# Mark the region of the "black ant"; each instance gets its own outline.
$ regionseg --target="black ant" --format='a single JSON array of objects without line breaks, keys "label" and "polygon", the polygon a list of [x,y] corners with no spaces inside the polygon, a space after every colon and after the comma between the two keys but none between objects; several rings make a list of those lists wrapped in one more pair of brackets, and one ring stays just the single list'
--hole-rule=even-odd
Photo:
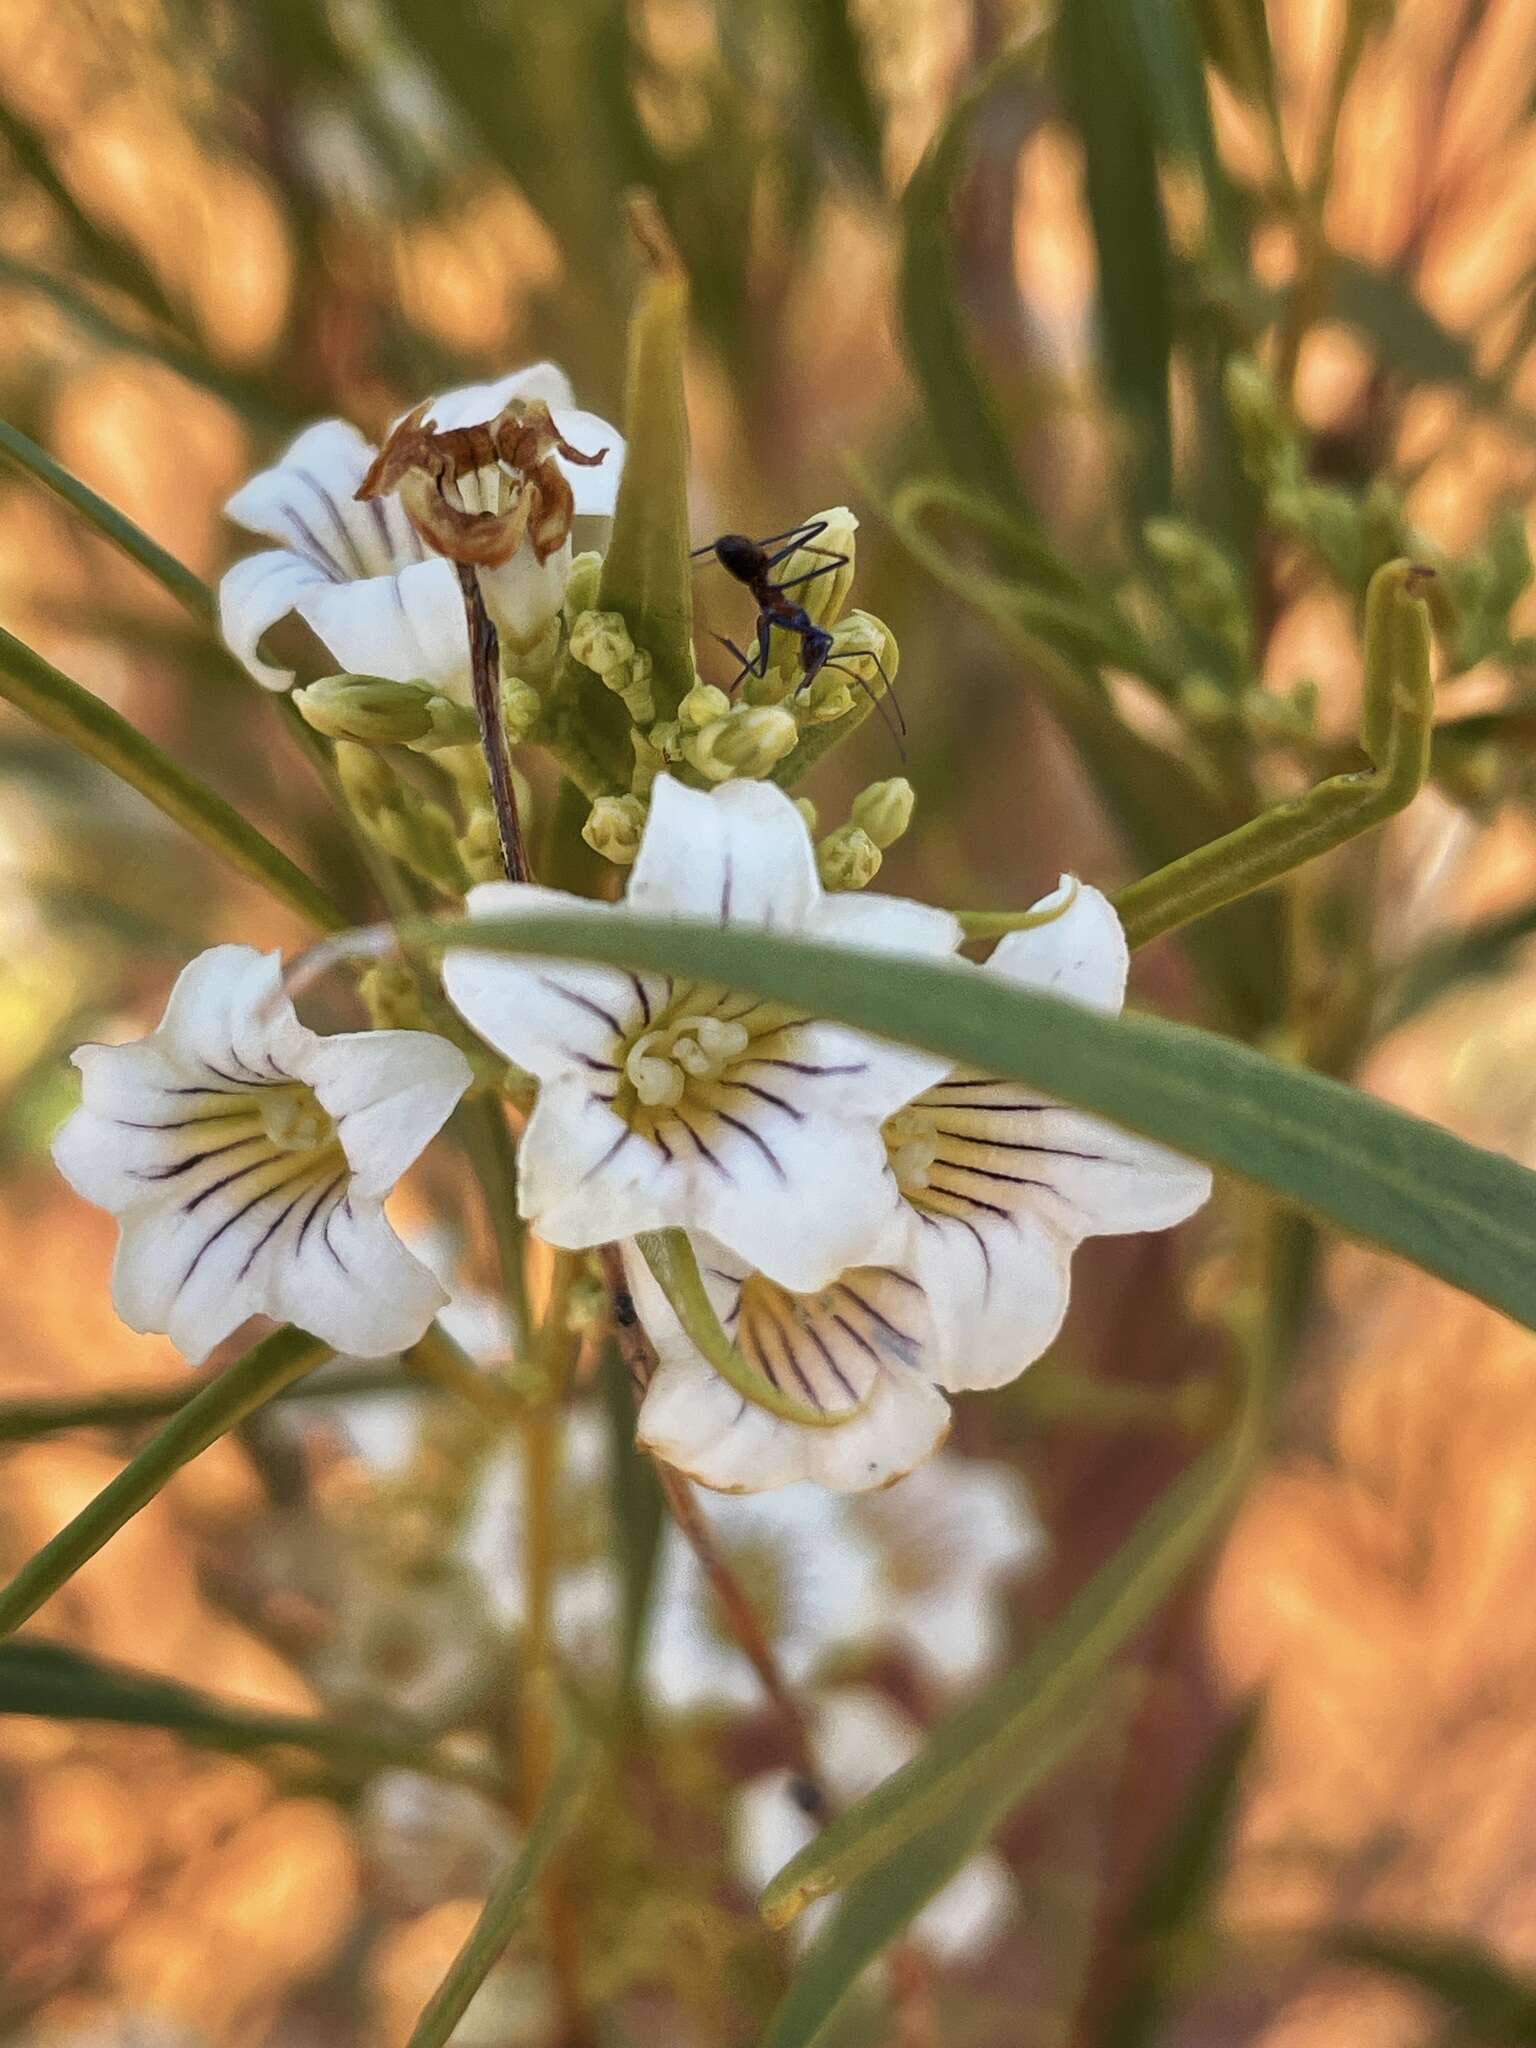
[{"label": "black ant", "polygon": [[[727,533],[693,551],[695,558],[711,554],[732,577],[750,591],[758,606],[756,649],[750,655],[723,634],[715,636],[743,666],[731,686],[732,693],[748,675],[766,676],[770,658],[772,631],[776,626],[799,639],[801,676],[796,693],[807,688],[824,668],[850,677],[878,707],[901,754],[906,726],[890,680],[878,653],[871,648],[842,660],[833,660],[834,635],[813,620],[803,606],[787,597],[789,591],[833,573],[850,562],[847,554],[814,545],[829,523],[819,519],[757,541],[741,533]],[[825,557],[821,565],[779,583],[771,580],[771,571],[798,551]],[[886,688],[878,697],[850,660],[870,658]]]}]

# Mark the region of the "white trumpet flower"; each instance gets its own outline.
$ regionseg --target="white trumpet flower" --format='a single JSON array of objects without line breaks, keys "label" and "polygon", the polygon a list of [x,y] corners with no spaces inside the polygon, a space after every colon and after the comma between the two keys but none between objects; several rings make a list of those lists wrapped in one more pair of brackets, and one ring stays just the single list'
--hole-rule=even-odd
[{"label": "white trumpet flower", "polygon": [[472,1078],[467,1061],[448,1040],[420,1031],[377,1031],[321,1036],[303,1026],[281,991],[281,956],[225,944],[201,954],[179,975],[159,1028],[134,1044],[82,1046],[73,1057],[83,1077],[83,1103],[54,1139],[54,1160],[75,1191],[121,1219],[112,1290],[118,1312],[135,1331],[165,1333],[194,1365],[251,1315],[264,1314],[302,1327],[338,1349],[363,1357],[385,1356],[417,1341],[448,1295],[432,1272],[400,1243],[384,1214],[384,1199],[446,1119]]},{"label": "white trumpet flower", "polygon": [[[712,1234],[784,1287],[814,1290],[866,1256],[891,1213],[881,1122],[947,1070],[943,1061],[723,987],[570,962],[449,950],[443,984],[462,1015],[498,1050],[538,1077],[541,1088],[520,1147],[519,1196],[522,1213],[547,1241],[573,1250],[675,1225]],[[806,824],[788,796],[770,784],[736,781],[703,793],[659,776],[624,904],[610,909],[801,933],[878,952],[937,955],[953,950],[960,932],[950,914],[897,898],[822,892]],[[471,892],[471,916],[596,909],[584,900],[527,885],[493,882]]]},{"label": "white trumpet flower", "polygon": [[[274,466],[249,479],[226,504],[227,516],[246,529],[281,545],[235,563],[219,585],[221,625],[226,644],[257,681],[276,691],[292,687],[293,673],[262,660],[257,648],[264,633],[292,612],[303,618],[344,671],[402,681],[423,680],[465,703],[470,697],[470,656],[463,601],[453,562],[434,549],[397,495],[356,496],[377,466],[379,454],[350,423],[332,419],[303,430]],[[570,485],[569,513],[602,517],[612,515],[623,457],[623,438],[604,421],[575,407],[569,381],[558,367],[544,362],[493,382],[449,392],[417,411],[445,434],[491,425],[512,407],[546,405],[561,439],[598,462],[567,464],[558,447],[539,452]],[[536,639],[561,606],[571,559],[570,539],[536,532],[518,536],[505,563],[481,574],[496,579],[502,628],[523,643]],[[514,497],[531,498],[497,460],[495,490],[481,477],[447,480],[459,511],[496,513]]]}]

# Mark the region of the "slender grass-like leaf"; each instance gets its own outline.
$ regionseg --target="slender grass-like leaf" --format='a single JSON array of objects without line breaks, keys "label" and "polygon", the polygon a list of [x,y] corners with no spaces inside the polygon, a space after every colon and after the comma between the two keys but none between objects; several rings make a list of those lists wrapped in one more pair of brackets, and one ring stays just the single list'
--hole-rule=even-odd
[{"label": "slender grass-like leaf", "polygon": [[608,1429],[609,1487],[614,1562],[622,1592],[619,1627],[618,1690],[621,1703],[632,1718],[639,1699],[639,1678],[660,1550],[663,1521],[662,1496],[651,1461],[637,1450],[635,1442],[635,1401],[625,1366],[616,1349],[611,1346],[602,1369],[602,1390]]},{"label": "slender grass-like leaf", "polygon": [[1536,936],[1536,902],[1527,902],[1510,911],[1472,923],[1456,934],[1428,947],[1405,965],[1387,1000],[1381,1029],[1392,1029],[1414,1017],[1443,995],[1468,982],[1495,976],[1507,970],[1528,941]]},{"label": "slender grass-like leaf", "polygon": [[472,942],[485,950],[592,959],[726,984],[1026,1083],[1268,1188],[1346,1233],[1403,1257],[1536,1328],[1536,1174],[1361,1092],[1199,1029],[1133,1013],[1113,1018],[1010,985],[969,964],[888,959],[768,933],[593,912],[477,920],[472,927],[435,922],[407,928],[409,939],[441,944]]},{"label": "slender grass-like leaf", "polygon": [[[29,1442],[84,1429],[126,1429],[167,1419],[186,1407],[202,1391],[196,1381],[188,1376],[166,1386],[107,1390],[86,1397],[24,1398],[0,1402],[0,1444]],[[309,1400],[337,1401],[422,1390],[420,1382],[406,1378],[397,1365],[360,1366],[307,1378],[287,1387],[276,1398],[283,1401]]]},{"label": "slender grass-like leaf", "polygon": [[216,615],[215,598],[207,584],[117,509],[56,462],[52,456],[11,425],[0,420],[0,458],[34,478],[163,586],[195,618],[207,625]]},{"label": "slender grass-like leaf", "polygon": [[1065,104],[1085,148],[1087,205],[1097,254],[1103,351],[1110,393],[1129,416],[1136,438],[1135,500],[1141,516],[1166,510],[1172,501],[1172,456],[1169,379],[1173,334],[1171,263],[1160,192],[1154,130],[1148,106],[1148,81],[1123,0],[1066,0],[1057,13],[1054,47],[1055,65]]},{"label": "slender grass-like leaf", "polygon": [[1324,1951],[1338,1961],[1365,1966],[1430,1994],[1455,2018],[1458,2039],[1489,2044],[1489,2048],[1521,2048],[1521,2044],[1536,2044],[1536,1981],[1511,1969],[1491,1949],[1476,1941],[1431,1930],[1351,1926],[1332,1929],[1324,1939]]},{"label": "slender grass-like leaf", "polygon": [[326,932],[344,928],[348,919],[326,893],[226,801],[197,781],[114,710],[53,667],[14,636],[0,628],[0,695],[35,721],[139,791],[164,814],[241,873],[258,882],[305,921]]},{"label": "slender grass-like leaf", "polygon": [[515,1932],[542,1868],[568,1832],[576,1816],[589,1759],[585,1746],[570,1740],[521,1851],[493,1889],[477,1921],[451,1967],[414,2027],[406,2048],[443,2048]]},{"label": "slender grass-like leaf", "polygon": [[1241,96],[1260,106],[1273,108],[1275,101],[1275,69],[1266,16],[1266,0],[1191,0],[1191,13],[1205,53]]},{"label": "slender grass-like leaf", "polygon": [[0,1593],[0,1637],[7,1636],[29,1618],[155,1496],[174,1474],[250,1414],[329,1355],[329,1347],[306,1333],[291,1328],[276,1331],[203,1387],[55,1537],[30,1559]]},{"label": "slender grass-like leaf", "polygon": [[883,122],[867,81],[860,31],[847,0],[795,0],[806,45],[805,74],[818,111],[827,127],[845,137],[866,179],[878,190],[882,181]]},{"label": "slender grass-like leaf", "polygon": [[380,1733],[344,1722],[309,1716],[267,1714],[230,1705],[193,1687],[89,1656],[73,1647],[47,1642],[15,1641],[0,1645],[0,1715],[94,1721],[167,1730],[192,1743],[238,1755],[287,1747],[307,1750],[341,1765],[369,1771],[403,1767],[503,1796],[507,1789],[496,1772],[440,1754],[428,1730],[414,1736]]},{"label": "slender grass-like leaf", "polygon": [[1127,1960],[1127,1976],[1100,2033],[1093,2036],[1101,2048],[1150,2048],[1163,2037],[1166,2015],[1186,1972],[1186,1942],[1204,1930],[1214,1911],[1214,1898],[1224,1870],[1243,1774],[1261,1723],[1262,1703],[1257,1697],[1236,1714],[1214,1743],[1125,1912],[1117,1943]]},{"label": "slender grass-like leaf", "polygon": [[941,456],[959,482],[982,492],[1032,527],[1038,522],[1021,486],[996,398],[987,385],[967,335],[950,223],[968,161],[971,126],[993,90],[1039,78],[1043,67],[1039,46],[1032,41],[1000,58],[954,104],[907,185],[901,204],[902,234],[898,291],[905,353],[919,388]]},{"label": "slender grass-like leaf", "polygon": [[866,1968],[901,1935],[912,1920],[980,1850],[1008,1812],[1037,1789],[1092,1728],[1094,1716],[1091,1708],[1064,1716],[1002,1778],[973,1792],[941,1823],[905,1845],[889,1862],[878,1865],[848,1887],[827,1927],[814,1939],[762,2039],[761,2048],[816,2048],[845,2009]]},{"label": "slender grass-like leaf", "polygon": [[651,654],[657,715],[668,719],[694,682],[691,549],[687,493],[690,442],[683,379],[687,334],[689,283],[656,215],[638,202],[633,213],[649,268],[630,320],[625,407],[626,457],[599,589],[599,606],[623,615],[636,645]]}]

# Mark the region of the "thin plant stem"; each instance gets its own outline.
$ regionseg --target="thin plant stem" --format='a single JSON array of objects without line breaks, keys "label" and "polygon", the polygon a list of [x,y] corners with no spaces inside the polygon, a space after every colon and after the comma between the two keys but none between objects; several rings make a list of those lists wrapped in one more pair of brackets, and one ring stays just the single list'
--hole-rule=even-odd
[{"label": "thin plant stem", "polygon": [[236,870],[259,883],[300,918],[326,932],[346,930],[350,920],[328,894],[221,797],[197,781],[114,710],[59,671],[14,636],[0,628],[0,695],[29,717],[140,792],[163,813]]},{"label": "thin plant stem", "polygon": [[[125,1429],[165,1420],[187,1406],[202,1389],[196,1378],[184,1377],[168,1385],[109,1390],[84,1398],[23,1398],[0,1403],[0,1444],[29,1442],[76,1430],[93,1429]],[[308,1378],[281,1390],[274,1398],[279,1401],[312,1400],[338,1401],[408,1392],[410,1382],[395,1365],[360,1367],[346,1372]]]},{"label": "thin plant stem", "polygon": [[[658,1458],[653,1461],[667,1510],[696,1558],[720,1604],[722,1616],[734,1640],[750,1662],[789,1739],[796,1767],[825,1809],[826,1795],[815,1761],[803,1707],[783,1673],[763,1623],[715,1537],[689,1480]],[[608,1244],[599,1255],[610,1304],[610,1319],[616,1344],[638,1394],[643,1394],[656,1367],[655,1354],[636,1314],[617,1247]]]},{"label": "thin plant stem", "polygon": [[509,879],[526,882],[531,874],[512,779],[512,766],[501,713],[499,675],[499,643],[496,628],[487,611],[476,570],[466,563],[455,563],[464,602],[470,647],[473,701],[487,765],[503,860]]}]

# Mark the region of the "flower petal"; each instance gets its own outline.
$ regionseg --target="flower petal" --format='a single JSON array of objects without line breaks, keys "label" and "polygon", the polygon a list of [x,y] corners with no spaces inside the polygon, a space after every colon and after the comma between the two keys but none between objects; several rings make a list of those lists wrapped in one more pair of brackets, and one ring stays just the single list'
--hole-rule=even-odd
[{"label": "flower petal", "polygon": [[355,494],[373,459],[374,451],[352,424],[333,418],[302,431],[273,466],[248,480],[225,505],[228,516],[248,530],[276,540],[337,582],[374,578],[425,558],[426,551],[398,502],[381,500],[357,501]]},{"label": "flower petal", "polygon": [[474,1077],[467,1059],[450,1041],[428,1031],[372,1030],[320,1038],[304,1063],[302,1078],[313,1088],[321,1105],[335,1120],[357,1194],[383,1198],[442,1126]]},{"label": "flower petal", "polygon": [[915,901],[866,891],[839,891],[825,895],[816,906],[807,926],[808,935],[838,944],[894,954],[921,957],[941,957],[954,952],[962,937],[960,922],[951,912]]},{"label": "flower petal", "polygon": [[738,779],[708,791],[691,790],[668,774],[654,782],[650,812],[625,897],[626,907],[647,915],[702,918],[716,924],[743,923],[790,931],[803,928],[821,897],[810,838],[802,818],[786,794],[771,784]]},{"label": "flower petal", "polygon": [[800,1292],[818,1289],[873,1256],[892,1209],[884,1146],[873,1124],[774,1113],[750,1098],[733,1098],[728,1116],[677,1112],[668,1118],[659,1135],[683,1149],[675,1131],[681,1130],[698,1153],[685,1225],[708,1233],[781,1286]]},{"label": "flower petal", "polygon": [[633,1130],[606,1106],[600,1077],[567,1074],[544,1082],[519,1146],[519,1209],[547,1242],[568,1249],[579,1249],[678,1223],[686,1213],[689,1177],[682,1162]]},{"label": "flower petal", "polygon": [[520,546],[508,561],[495,568],[479,568],[478,578],[488,611],[510,655],[539,641],[561,608],[569,579],[572,557],[569,538],[541,563],[531,546]]},{"label": "flower petal", "polygon": [[[501,1053],[544,1081],[568,1073],[587,1073],[596,1089],[617,1086],[617,1049],[648,1016],[649,982],[614,969],[564,960],[527,959],[454,948],[444,956],[443,981],[450,999],[471,1026]],[[487,883],[472,890],[466,904],[471,917],[594,910],[589,900],[527,884]]]},{"label": "flower petal", "polygon": [[542,399],[553,413],[573,408],[574,398],[571,383],[562,368],[546,360],[508,374],[499,379],[456,388],[432,400],[428,416],[438,428],[445,430],[490,422],[513,398]]},{"label": "flower petal", "polygon": [[315,584],[299,594],[294,607],[322,640],[343,671],[402,681],[423,680],[466,703],[469,698],[469,653],[462,594],[452,566],[444,557],[436,556],[404,566],[399,572],[358,581]]},{"label": "flower petal", "polygon": [[1117,1015],[1123,1004],[1129,957],[1123,930],[1111,904],[1099,891],[1064,874],[1055,892],[1030,907],[1035,911],[1049,909],[1075,889],[1077,894],[1062,914],[1047,924],[1006,934],[999,941],[986,964],[988,970],[1022,986],[1062,996],[1092,1008]]},{"label": "flower petal", "polygon": [[576,517],[611,517],[615,509],[619,484],[626,453],[624,436],[598,416],[566,405],[552,405],[552,417],[564,440],[584,454],[603,453],[603,460],[597,465],[578,465],[568,462],[557,451],[554,459],[571,484]]},{"label": "flower petal", "polygon": [[324,1194],[317,1207],[312,1199],[294,1210],[265,1246],[260,1305],[269,1314],[307,1330],[338,1349],[363,1359],[389,1356],[416,1343],[449,1295],[434,1274],[400,1241],[378,1203],[349,1191],[344,1181]]},{"label": "flower petal", "polygon": [[1013,1082],[990,1079],[961,1070],[925,1093],[921,1103],[937,1153],[929,1173],[930,1191],[958,1213],[978,1217],[1031,1210],[1067,1239],[1167,1228],[1191,1215],[1210,1196],[1210,1170],[1087,1114],[1037,1097]]},{"label": "flower petal", "polygon": [[[186,1198],[218,1175],[270,1149],[260,1118],[245,1097],[232,1103],[223,1093],[181,1089],[175,1093],[139,1094],[131,1103],[133,1115],[104,1115],[84,1106],[69,1118],[54,1138],[52,1158],[69,1184],[86,1199],[117,1214],[146,1203]],[[74,1057],[84,1071],[95,1074],[119,1052],[140,1049],[85,1047]]]},{"label": "flower petal", "polygon": [[192,1070],[188,1078],[211,1078],[238,1089],[294,1080],[318,1044],[317,1036],[300,1023],[289,999],[281,993],[282,956],[239,945],[221,945],[205,950],[183,969],[172,990],[155,1039]]},{"label": "flower petal", "polygon": [[262,660],[258,652],[259,641],[270,628],[293,612],[314,591],[332,588],[328,575],[305,559],[286,550],[261,552],[236,563],[221,579],[218,595],[221,636],[229,649],[259,684],[278,692],[293,687],[295,673]]},{"label": "flower petal", "polygon": [[[834,1427],[813,1427],[780,1420],[738,1396],[692,1349],[639,1253],[626,1247],[626,1270],[637,1309],[661,1360],[641,1408],[637,1436],[642,1446],[706,1485],[727,1492],[755,1492],[811,1478],[837,1492],[855,1492],[887,1483],[932,1453],[948,1430],[948,1405],[930,1384],[869,1341],[875,1327],[867,1309],[852,1304],[842,1329],[829,1317],[823,1333],[837,1368],[867,1404],[855,1418]],[[701,1269],[730,1265],[724,1249],[699,1240]],[[813,1341],[805,1340],[804,1359],[814,1386],[826,1370]]]},{"label": "flower petal", "polygon": [[942,1216],[917,1211],[911,1267],[926,1291],[939,1338],[931,1371],[938,1384],[952,1391],[1005,1385],[1044,1351],[1058,1333],[1068,1305],[1070,1244],[1033,1214]]}]

